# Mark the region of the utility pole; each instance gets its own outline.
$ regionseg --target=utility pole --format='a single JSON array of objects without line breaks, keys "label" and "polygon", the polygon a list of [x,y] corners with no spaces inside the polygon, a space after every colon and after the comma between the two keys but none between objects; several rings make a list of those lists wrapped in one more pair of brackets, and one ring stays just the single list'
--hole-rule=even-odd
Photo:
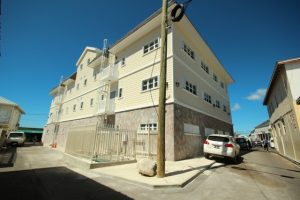
[{"label": "utility pole", "polygon": [[165,177],[165,110],[166,88],[166,80],[167,48],[167,25],[168,21],[167,14],[167,8],[168,10],[167,1],[169,0],[162,0],[162,9],[161,16],[162,14],[161,23],[161,56],[160,73],[159,100],[158,121],[158,127],[157,148],[157,177],[161,178]]}]

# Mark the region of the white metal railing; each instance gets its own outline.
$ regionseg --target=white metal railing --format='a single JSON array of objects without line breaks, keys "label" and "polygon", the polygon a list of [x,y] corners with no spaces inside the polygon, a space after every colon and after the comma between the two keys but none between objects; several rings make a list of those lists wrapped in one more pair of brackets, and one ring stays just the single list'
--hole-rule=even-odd
[{"label": "white metal railing", "polygon": [[156,146],[157,134],[149,133],[145,133],[141,134],[134,130],[130,130],[120,129],[112,125],[102,124],[98,125],[79,127],[74,127],[69,130],[66,145],[65,152],[78,157],[85,158],[93,162],[109,162],[113,161],[136,160],[136,158],[149,157],[147,158],[156,159]]},{"label": "white metal railing", "polygon": [[100,78],[102,81],[106,81],[108,80],[113,81],[118,79],[118,67],[119,65],[117,64],[115,65],[110,65],[105,68],[101,70],[100,74]]}]

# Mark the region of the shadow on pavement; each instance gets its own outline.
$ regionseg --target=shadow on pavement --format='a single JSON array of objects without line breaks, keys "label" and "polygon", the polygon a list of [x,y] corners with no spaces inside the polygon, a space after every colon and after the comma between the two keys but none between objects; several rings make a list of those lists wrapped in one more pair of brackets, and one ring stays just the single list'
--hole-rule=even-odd
[{"label": "shadow on pavement", "polygon": [[6,191],[1,194],[4,200],[17,199],[26,199],[53,200],[53,199],[57,200],[74,199],[78,200],[83,199],[95,200],[102,199],[112,199],[121,200],[132,199],[122,194],[93,180],[79,174],[65,167],[56,167],[54,168],[34,169],[30,170],[6,172],[0,172],[0,185],[1,191]]},{"label": "shadow on pavement", "polygon": [[8,147],[10,148],[1,149],[0,154],[0,168],[13,167],[17,156],[17,152],[16,147]]}]

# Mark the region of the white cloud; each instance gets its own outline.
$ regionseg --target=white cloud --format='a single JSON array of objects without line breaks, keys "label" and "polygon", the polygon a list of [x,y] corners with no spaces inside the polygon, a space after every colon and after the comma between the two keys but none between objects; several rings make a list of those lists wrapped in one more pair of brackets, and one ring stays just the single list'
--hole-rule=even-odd
[{"label": "white cloud", "polygon": [[249,100],[253,101],[262,99],[265,95],[266,93],[266,89],[264,88],[261,88],[257,89],[253,94],[252,92],[249,96],[245,97]]},{"label": "white cloud", "polygon": [[241,106],[237,103],[236,103],[232,106],[231,111],[236,111],[241,109]]}]

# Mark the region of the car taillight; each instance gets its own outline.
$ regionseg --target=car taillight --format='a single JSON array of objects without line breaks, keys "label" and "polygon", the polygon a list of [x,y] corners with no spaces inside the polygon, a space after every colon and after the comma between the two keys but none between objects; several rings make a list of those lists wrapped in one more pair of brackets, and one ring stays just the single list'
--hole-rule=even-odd
[{"label": "car taillight", "polygon": [[228,147],[233,148],[233,144],[229,143],[230,144],[225,144],[225,147]]},{"label": "car taillight", "polygon": [[209,144],[208,140],[205,140],[204,144]]}]

